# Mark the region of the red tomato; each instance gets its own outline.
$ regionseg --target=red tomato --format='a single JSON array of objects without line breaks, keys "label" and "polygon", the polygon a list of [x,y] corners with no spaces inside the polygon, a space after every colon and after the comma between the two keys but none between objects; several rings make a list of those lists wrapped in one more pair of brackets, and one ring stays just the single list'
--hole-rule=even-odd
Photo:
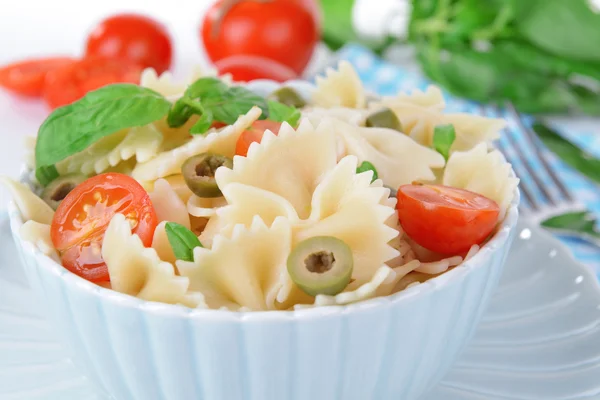
[{"label": "red tomato", "polygon": [[51,238],[54,245],[61,255],[63,265],[72,272],[90,281],[99,282],[109,280],[108,270],[101,254],[101,247],[105,232],[112,217],[117,213],[125,215],[132,224],[134,233],[140,237],[145,246],[150,246],[157,223],[157,217],[148,193],[132,178],[126,175],[115,173],[105,173],[88,179],[71,191],[60,204],[54,216],[51,227]]},{"label": "red tomato", "polygon": [[441,185],[413,184],[401,186],[397,193],[398,202],[397,206],[399,219],[402,226],[407,235],[420,245],[430,250],[444,254],[458,254],[466,251],[474,244],[480,244],[490,235],[497,223],[499,214],[499,207],[496,202],[478,194],[465,190]]},{"label": "red tomato", "polygon": [[255,142],[260,143],[265,131],[269,130],[277,136],[282,123],[268,120],[260,120],[254,122],[251,127],[243,132],[237,140],[235,154],[245,157],[251,144]]},{"label": "red tomato", "polygon": [[0,68],[0,86],[15,93],[27,96],[34,96],[36,97],[41,95],[46,75],[51,71],[55,69],[73,63],[74,59],[66,57],[55,57],[53,58],[47,58],[35,59],[14,63]]},{"label": "red tomato", "polygon": [[273,60],[288,67],[298,74],[302,73],[313,55],[314,48],[319,39],[318,22],[314,10],[306,6],[306,0],[285,0],[259,1],[244,0],[234,1],[220,0],[209,9],[205,17],[201,32],[201,36],[207,53],[210,59],[215,62],[234,55],[253,55]]},{"label": "red tomato", "polygon": [[86,56],[102,56],[112,58],[117,58],[131,61],[145,68],[152,66],[159,74],[170,68],[172,57],[172,47],[169,35],[165,27],[156,21],[146,16],[133,14],[122,14],[109,17],[96,26],[88,38],[86,48]]},{"label": "red tomato", "polygon": [[231,74],[234,81],[242,82],[246,82],[258,79],[269,79],[279,82],[283,82],[297,78],[298,76],[295,72],[288,67],[277,62],[263,57],[242,55],[232,56],[218,61],[214,64],[220,75]]},{"label": "red tomato", "polygon": [[43,90],[43,95],[45,100],[51,108],[54,108],[69,104],[81,98],[88,92],[113,83],[139,83],[141,73],[143,68],[138,65],[126,61],[101,57],[90,57],[54,70],[48,73]]}]

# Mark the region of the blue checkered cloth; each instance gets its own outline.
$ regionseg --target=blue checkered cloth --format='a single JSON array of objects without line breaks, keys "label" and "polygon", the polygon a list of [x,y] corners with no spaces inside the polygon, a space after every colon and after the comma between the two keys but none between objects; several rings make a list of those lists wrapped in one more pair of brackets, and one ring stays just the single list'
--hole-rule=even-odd
[{"label": "blue checkered cloth", "polygon": [[[431,82],[419,73],[411,72],[400,66],[384,61],[369,50],[361,46],[352,44],[341,49],[336,55],[335,59],[344,59],[353,64],[368,90],[383,95],[393,95],[400,91],[410,91],[414,89],[425,89]],[[566,185],[575,198],[586,204],[590,211],[600,216],[600,191],[597,185],[588,180],[558,159],[547,150],[546,155],[550,164]],[[600,250],[580,240],[566,237],[559,237],[572,251],[576,258],[593,269],[600,278]],[[569,130],[561,130],[569,139],[596,156],[600,156],[600,136],[591,132],[584,132]],[[457,112],[479,113],[481,109],[477,103],[454,97],[448,93],[444,93],[448,112]],[[511,130],[519,143],[520,147],[530,156],[533,164],[539,163],[533,153],[533,149],[523,133],[519,129],[513,119],[507,118]],[[520,163],[515,162],[513,166],[520,178],[524,181],[531,179]],[[503,136],[503,143],[507,149],[508,156],[512,159],[510,152],[514,150]],[[554,187],[546,173],[541,175],[542,180],[548,183],[548,187]],[[533,192],[540,203],[544,204],[544,200],[540,193]],[[538,165],[537,171],[543,171],[542,165]],[[493,116],[508,117],[505,115],[495,115]],[[527,187],[536,187],[531,184]]]}]

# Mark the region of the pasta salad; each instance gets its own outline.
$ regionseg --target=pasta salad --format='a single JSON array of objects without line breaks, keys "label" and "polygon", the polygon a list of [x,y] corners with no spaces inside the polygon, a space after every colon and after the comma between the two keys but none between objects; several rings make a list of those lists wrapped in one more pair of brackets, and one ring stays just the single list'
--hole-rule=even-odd
[{"label": "pasta salad", "polygon": [[505,122],[473,115],[444,113],[443,94],[435,87],[389,97],[370,97],[350,63],[342,62],[317,80],[313,93],[305,94],[284,86],[264,98],[215,74],[198,74],[187,84],[175,84],[168,73],[159,76],[152,70],[144,71],[140,85],[120,84],[106,86],[69,105],[55,110],[42,125],[36,138],[27,139],[32,185],[4,178],[24,219],[20,236],[72,272],[99,285],[145,300],[202,308],[259,311],[346,304],[396,292],[443,273],[472,257],[492,234],[510,206],[518,182],[500,153],[491,146]]}]

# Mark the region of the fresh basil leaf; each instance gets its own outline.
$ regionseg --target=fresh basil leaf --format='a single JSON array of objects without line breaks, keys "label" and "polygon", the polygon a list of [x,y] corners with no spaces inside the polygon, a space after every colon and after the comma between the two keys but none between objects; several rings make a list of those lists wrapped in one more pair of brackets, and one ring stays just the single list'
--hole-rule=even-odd
[{"label": "fresh basil leaf", "polygon": [[439,125],[434,128],[433,145],[434,149],[443,156],[445,160],[448,160],[451,146],[452,146],[456,138],[456,134],[454,126],[451,124],[447,124],[443,125]]},{"label": "fresh basil leaf", "polygon": [[368,171],[372,171],[373,173],[372,179],[371,182],[373,182],[378,179],[378,174],[376,169],[374,165],[371,163],[367,161],[363,161],[358,167],[356,171],[357,174]]},{"label": "fresh basil leaf", "polygon": [[296,127],[301,117],[301,112],[296,108],[292,106],[288,106],[282,103],[275,101],[268,101],[268,109],[269,119],[273,121],[280,122],[286,122],[293,127]]},{"label": "fresh basil leaf", "polygon": [[200,99],[204,96],[209,93],[225,93],[230,88],[224,82],[217,78],[207,77],[205,78],[201,78],[192,83],[185,91],[184,96],[193,99]]},{"label": "fresh basil leaf", "polygon": [[38,181],[42,186],[46,186],[59,176],[59,173],[54,165],[49,165],[51,166],[47,166],[36,168],[35,174]]},{"label": "fresh basil leaf", "polygon": [[553,130],[542,123],[536,122],[532,127],[535,132],[545,145],[563,161],[593,181],[600,183],[600,160],[569,141]]},{"label": "fresh basil leaf", "polygon": [[185,261],[194,261],[193,249],[197,247],[203,247],[197,236],[191,231],[184,226],[180,224],[172,222],[167,222],[165,226],[165,230],[167,234],[167,237],[172,248],[176,258]]},{"label": "fresh basil leaf", "polygon": [[190,132],[192,134],[202,134],[207,132],[214,121],[212,111],[206,110],[202,114],[197,122],[191,127]]},{"label": "fresh basil leaf", "polygon": [[600,233],[596,228],[596,224],[597,220],[593,214],[587,211],[583,211],[579,212],[575,212],[567,213],[552,217],[542,222],[541,225],[547,228],[563,231],[589,235],[600,238]]},{"label": "fresh basil leaf", "polygon": [[[201,78],[188,87],[183,97],[176,102],[170,111],[167,120],[171,127],[177,127],[183,125],[193,114],[202,115],[209,113],[194,129],[194,134],[204,133],[210,125],[206,125],[209,116],[214,120],[230,125],[234,123],[242,115],[247,113],[252,107],[257,106],[261,108],[263,112],[261,119],[267,118],[269,110],[265,99],[244,87],[229,87],[216,78]],[[206,128],[203,132],[201,128]]]},{"label": "fresh basil leaf", "polygon": [[[116,84],[107,86],[89,93],[81,99],[69,105],[57,109],[44,121],[39,130],[35,153],[37,168],[47,168],[72,155],[84,150],[89,146],[104,137],[123,129],[146,125],[159,119],[166,115],[171,106],[170,102],[158,93],[150,89],[131,84]],[[40,177],[45,173],[39,172]]]},{"label": "fresh basil leaf", "polygon": [[229,125],[235,123],[239,116],[247,113],[252,107],[257,106],[261,108],[263,112],[262,119],[265,119],[268,115],[268,107],[265,99],[251,91],[242,87],[231,87],[224,93],[212,93],[201,99],[202,104],[206,109],[210,109],[213,113],[214,119]]},{"label": "fresh basil leaf", "polygon": [[558,56],[585,61],[600,62],[600,53],[597,48],[600,41],[600,15],[592,11],[589,0],[545,0],[536,7],[531,8],[526,16],[519,19],[517,26],[518,31],[526,40],[543,49]]}]

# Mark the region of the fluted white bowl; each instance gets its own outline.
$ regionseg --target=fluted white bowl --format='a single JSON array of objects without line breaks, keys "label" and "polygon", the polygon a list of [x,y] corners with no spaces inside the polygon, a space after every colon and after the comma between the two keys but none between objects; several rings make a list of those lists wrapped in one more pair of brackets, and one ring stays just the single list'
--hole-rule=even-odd
[{"label": "fluted white bowl", "polygon": [[[24,221],[15,206],[10,205],[11,230],[29,282],[76,363],[98,386],[117,400],[333,400],[414,400],[442,378],[471,337],[497,283],[514,235],[519,197],[517,193],[504,220],[494,236],[474,257],[442,275],[393,295],[344,306],[332,306],[294,311],[242,312],[188,309],[184,307],[143,301],[93,284],[73,274],[43,254],[18,234]],[[260,81],[250,85],[252,89],[264,94],[277,87],[277,83]],[[296,88],[307,88],[306,83],[295,83]]]}]

